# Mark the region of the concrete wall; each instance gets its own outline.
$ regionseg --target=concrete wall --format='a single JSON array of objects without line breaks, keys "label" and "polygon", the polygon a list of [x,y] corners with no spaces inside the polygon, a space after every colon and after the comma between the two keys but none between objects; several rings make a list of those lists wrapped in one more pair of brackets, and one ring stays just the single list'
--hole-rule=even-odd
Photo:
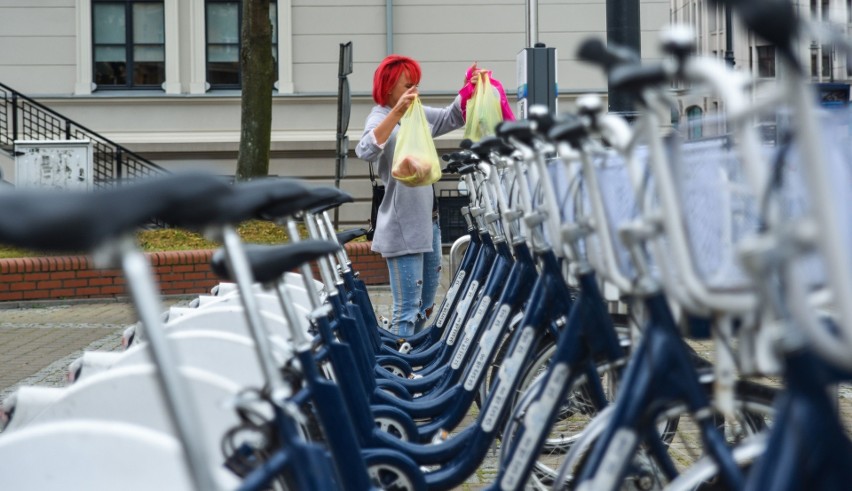
[{"label": "concrete wall", "polygon": [[[442,0],[394,0],[392,10],[393,26],[392,39],[393,51],[411,56],[421,61],[424,71],[422,91],[446,93],[458,90],[464,69],[474,60],[489,68],[512,89],[515,85],[515,56],[525,43],[525,0],[472,0],[453,2]],[[385,0],[278,0],[279,59],[292,65],[294,94],[335,94],[337,86],[338,45],[352,40],[354,48],[354,72],[350,79],[354,93],[370,94],[373,69],[387,53],[386,4]],[[91,77],[85,73],[74,75],[90,53],[80,29],[90,25],[83,14],[87,13],[88,0],[2,0],[0,9],[0,80],[30,95],[74,94],[75,77]],[[605,0],[540,0],[539,5],[539,40],[557,49],[559,61],[559,84],[563,91],[603,90],[604,80],[598,72],[576,61],[575,52],[580,41],[587,36],[605,36]],[[178,46],[170,52],[179,58],[179,69],[173,73],[180,80],[179,93],[192,93],[190,68],[203,64],[204,51],[203,0],[185,0],[166,10],[167,29],[173,24],[178,35],[166,42]],[[653,58],[660,56],[656,46],[657,32],[669,19],[669,1],[648,0],[641,2],[642,57]]]},{"label": "concrete wall", "polygon": [[0,5],[0,81],[25,92],[34,94],[57,93],[71,93],[74,85],[76,66],[75,45],[76,41],[75,0],[1,0]]}]

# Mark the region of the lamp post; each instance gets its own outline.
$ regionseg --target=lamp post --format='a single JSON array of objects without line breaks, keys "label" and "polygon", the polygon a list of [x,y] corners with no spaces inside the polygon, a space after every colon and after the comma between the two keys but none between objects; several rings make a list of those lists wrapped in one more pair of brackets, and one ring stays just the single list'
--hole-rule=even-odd
[{"label": "lamp post", "polygon": [[[634,50],[637,54],[641,54],[640,25],[640,15],[639,0],[606,0],[606,16],[607,38],[608,43],[614,43]],[[628,113],[632,111],[632,101],[630,95],[621,91],[616,91],[608,86],[608,104],[610,112]]]}]

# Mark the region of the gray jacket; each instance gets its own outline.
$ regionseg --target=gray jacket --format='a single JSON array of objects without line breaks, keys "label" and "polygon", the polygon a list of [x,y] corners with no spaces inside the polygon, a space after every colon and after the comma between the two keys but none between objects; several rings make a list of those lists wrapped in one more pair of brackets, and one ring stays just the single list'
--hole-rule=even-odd
[{"label": "gray jacket", "polygon": [[[432,252],[432,218],[433,190],[432,186],[409,187],[400,183],[391,177],[391,167],[399,124],[393,131],[387,142],[381,146],[377,144],[373,130],[388,114],[392,108],[376,105],[367,117],[363,136],[354,150],[358,158],[377,164],[378,174],[386,187],[384,199],[379,209],[372,248],[376,252],[381,253],[383,257],[394,257],[409,254]],[[446,133],[464,125],[460,107],[460,98],[456,97],[452,104],[442,109],[424,106],[426,117],[431,126],[433,138]]]}]

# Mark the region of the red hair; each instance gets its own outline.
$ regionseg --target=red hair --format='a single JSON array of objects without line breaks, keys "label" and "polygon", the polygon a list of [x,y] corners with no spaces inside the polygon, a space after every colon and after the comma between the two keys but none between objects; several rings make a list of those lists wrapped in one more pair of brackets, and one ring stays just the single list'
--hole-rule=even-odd
[{"label": "red hair", "polygon": [[374,74],[373,89],[372,95],[375,102],[382,106],[386,105],[389,94],[398,81],[403,71],[407,74],[410,82],[416,85],[420,83],[421,71],[419,63],[411,58],[399,55],[388,55],[380,64],[377,68]]}]

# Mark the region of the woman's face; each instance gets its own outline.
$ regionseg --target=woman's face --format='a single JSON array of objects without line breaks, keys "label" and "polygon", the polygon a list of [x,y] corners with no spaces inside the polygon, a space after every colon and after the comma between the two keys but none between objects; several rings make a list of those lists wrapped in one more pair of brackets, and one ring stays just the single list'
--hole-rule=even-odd
[{"label": "woman's face", "polygon": [[408,74],[403,70],[397,82],[393,87],[388,97],[388,107],[394,107],[402,95],[409,89],[415,86],[415,84],[410,82]]}]

